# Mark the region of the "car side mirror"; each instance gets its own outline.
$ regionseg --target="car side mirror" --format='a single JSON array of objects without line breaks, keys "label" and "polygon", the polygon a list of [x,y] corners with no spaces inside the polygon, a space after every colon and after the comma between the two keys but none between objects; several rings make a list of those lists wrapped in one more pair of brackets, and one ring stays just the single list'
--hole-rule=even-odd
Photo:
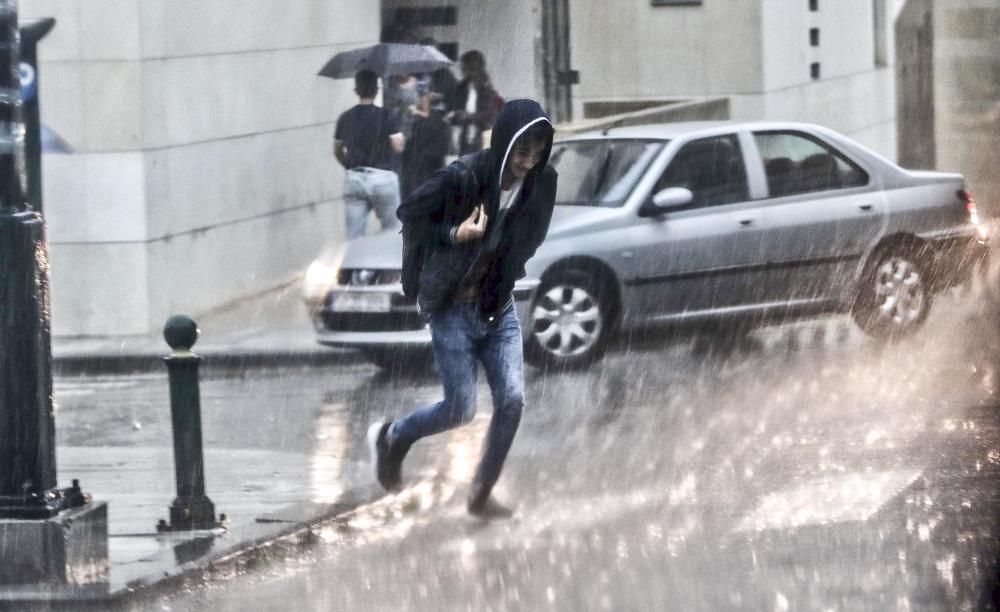
[{"label": "car side mirror", "polygon": [[639,212],[641,216],[657,216],[686,207],[692,203],[694,198],[692,191],[686,188],[680,187],[669,187],[658,192],[645,204],[641,208]]}]

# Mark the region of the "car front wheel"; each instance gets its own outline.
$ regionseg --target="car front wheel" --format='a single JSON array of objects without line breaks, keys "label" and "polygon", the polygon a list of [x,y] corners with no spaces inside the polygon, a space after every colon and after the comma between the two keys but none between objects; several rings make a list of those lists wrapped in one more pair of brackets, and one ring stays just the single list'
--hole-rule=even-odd
[{"label": "car front wheel", "polygon": [[907,335],[919,327],[926,317],[931,305],[932,295],[929,289],[927,272],[912,251],[899,250],[881,253],[869,267],[862,279],[857,301],[852,313],[856,322],[864,332],[874,337],[895,339]]},{"label": "car front wheel", "polygon": [[587,365],[603,354],[612,323],[611,309],[600,284],[592,275],[582,271],[566,271],[557,274],[542,284],[531,307],[529,327],[526,340],[527,358],[533,365],[572,368]]}]

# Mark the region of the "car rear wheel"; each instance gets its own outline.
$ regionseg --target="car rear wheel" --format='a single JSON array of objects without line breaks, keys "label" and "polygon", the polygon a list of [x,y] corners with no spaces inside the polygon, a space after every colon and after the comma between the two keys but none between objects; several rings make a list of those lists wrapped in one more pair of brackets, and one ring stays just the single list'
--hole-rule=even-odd
[{"label": "car rear wheel", "polygon": [[586,365],[601,356],[605,349],[613,320],[610,304],[603,287],[591,274],[577,270],[569,270],[559,273],[548,279],[540,286],[530,310],[530,325],[527,331],[526,356],[531,364],[545,367],[575,368]]},{"label": "car rear wheel", "polygon": [[894,339],[909,335],[922,324],[928,314],[932,300],[928,275],[914,250],[897,249],[883,252],[875,257],[862,278],[861,285],[852,314],[856,322],[863,331],[873,337]]}]

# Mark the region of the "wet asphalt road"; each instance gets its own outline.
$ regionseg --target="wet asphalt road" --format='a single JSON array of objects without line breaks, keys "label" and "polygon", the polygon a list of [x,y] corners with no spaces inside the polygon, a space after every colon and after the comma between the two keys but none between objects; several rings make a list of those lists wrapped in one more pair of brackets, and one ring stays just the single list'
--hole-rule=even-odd
[{"label": "wet asphalt road", "polygon": [[[843,316],[770,327],[729,342],[717,342],[718,334],[644,334],[618,346],[594,369],[573,373],[528,373],[526,413],[496,494],[518,510],[512,521],[484,524],[466,517],[463,502],[490,413],[487,388],[480,387],[480,413],[471,425],[417,444],[404,466],[409,487],[398,495],[377,499],[319,533],[321,543],[302,556],[135,606],[136,610],[992,610],[1000,553],[1000,416],[996,311],[971,307],[969,295],[940,298],[925,329],[915,337],[888,347],[865,338]],[[340,368],[213,374],[203,383],[206,446],[259,447],[335,458],[343,479],[359,483],[365,478],[363,438],[366,425],[382,416],[394,417],[440,396],[433,374],[381,373],[371,366],[356,365]],[[60,397],[60,388],[79,389],[80,382],[57,381],[59,444],[158,444],[169,437],[162,392],[123,392],[108,378],[93,393]]]}]

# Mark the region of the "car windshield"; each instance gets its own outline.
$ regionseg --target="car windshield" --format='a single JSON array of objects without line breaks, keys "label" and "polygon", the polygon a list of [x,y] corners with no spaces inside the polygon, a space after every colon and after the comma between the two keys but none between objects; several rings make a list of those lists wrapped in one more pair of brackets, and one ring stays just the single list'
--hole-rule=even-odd
[{"label": "car windshield", "polygon": [[629,194],[651,161],[667,141],[657,140],[621,140],[603,139],[599,140],[585,140],[556,143],[553,147],[550,162],[559,174],[556,201],[559,205],[617,207],[623,205]]}]

